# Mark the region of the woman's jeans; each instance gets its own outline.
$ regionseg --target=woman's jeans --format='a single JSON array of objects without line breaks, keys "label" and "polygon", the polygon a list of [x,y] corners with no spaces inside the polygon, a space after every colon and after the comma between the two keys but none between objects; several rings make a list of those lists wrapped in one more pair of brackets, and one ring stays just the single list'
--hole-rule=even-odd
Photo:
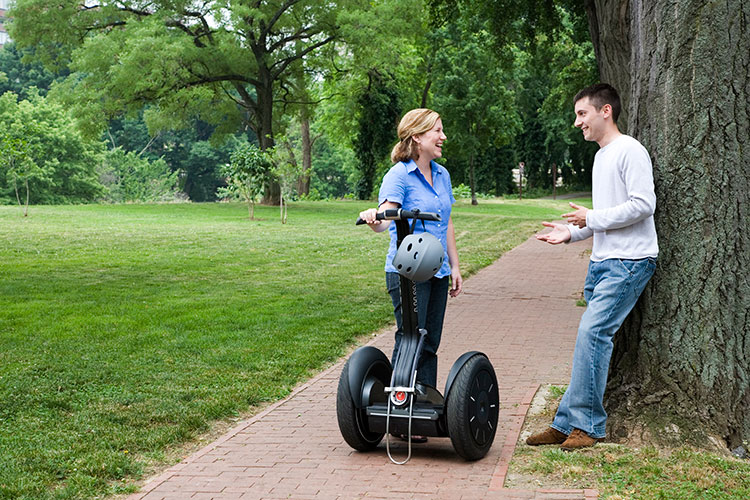
[{"label": "woman's jeans", "polygon": [[637,260],[608,259],[600,262],[590,262],[583,295],[588,305],[580,322],[575,349],[570,383],[559,405],[552,427],[565,434],[570,434],[574,428],[582,430],[593,438],[601,438],[605,436],[606,421],[607,415],[602,404],[613,347],[613,337],[635,304],[655,270],[656,258],[646,258]]},{"label": "woman's jeans", "polygon": [[[437,351],[441,337],[449,287],[449,276],[441,278],[432,278],[426,281],[416,283],[417,306],[418,312],[418,327],[426,329],[427,333],[417,370],[417,381],[435,387],[437,382]],[[395,361],[403,334],[402,323],[402,314],[399,273],[387,272],[386,277],[387,288],[392,300],[397,326],[392,361]]]}]

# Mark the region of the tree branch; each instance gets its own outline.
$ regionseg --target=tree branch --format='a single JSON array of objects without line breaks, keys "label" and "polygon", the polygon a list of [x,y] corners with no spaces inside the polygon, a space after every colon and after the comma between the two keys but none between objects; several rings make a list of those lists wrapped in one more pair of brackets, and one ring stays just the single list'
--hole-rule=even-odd
[{"label": "tree branch", "polygon": [[283,38],[274,43],[268,48],[268,52],[273,52],[277,50],[292,41],[297,40],[301,40],[306,38],[310,38],[322,32],[322,29],[317,29],[316,31],[310,32],[306,31],[311,28],[302,28],[293,34]]},{"label": "tree branch", "polygon": [[268,25],[263,28],[261,32],[261,39],[264,39],[268,35],[275,24],[280,18],[286,10],[287,10],[292,6],[301,0],[288,0],[284,5],[280,6],[276,13],[274,15],[269,21]]},{"label": "tree branch", "polygon": [[174,20],[169,20],[166,22],[166,26],[171,27],[175,27],[188,34],[192,38],[195,45],[200,48],[205,48],[206,46],[200,39],[199,35],[193,32],[186,26],[182,23],[178,21]]},{"label": "tree branch", "polygon": [[141,156],[151,145],[156,139],[160,137],[161,133],[162,132],[158,132],[155,136],[151,138],[147,144],[138,154],[138,156]]},{"label": "tree branch", "polygon": [[185,70],[198,79],[193,82],[188,82],[192,85],[197,85],[205,83],[212,83],[224,81],[233,82],[240,81],[257,87],[261,85],[261,82],[252,78],[237,74],[228,74],[209,76],[202,75],[193,70],[189,67],[185,65]]},{"label": "tree branch", "polygon": [[[284,59],[279,60],[270,67],[272,76],[275,79],[293,62],[304,57],[305,55],[322,46],[334,40],[335,36],[329,36],[329,37],[306,48],[299,53]],[[273,72],[273,68],[279,65],[279,68]]]}]

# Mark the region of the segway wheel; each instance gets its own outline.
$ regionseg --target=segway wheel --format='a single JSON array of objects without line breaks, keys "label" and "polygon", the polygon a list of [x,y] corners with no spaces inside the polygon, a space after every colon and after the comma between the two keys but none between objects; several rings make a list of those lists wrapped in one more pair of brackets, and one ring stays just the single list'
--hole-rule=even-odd
[{"label": "segway wheel", "polygon": [[360,451],[369,451],[375,449],[383,438],[384,433],[380,433],[370,432],[367,425],[367,418],[365,408],[360,409],[355,407],[350,391],[348,380],[349,366],[349,361],[347,361],[340,376],[337,393],[337,414],[339,429],[346,442],[354,449]]},{"label": "segway wheel", "polygon": [[448,432],[456,452],[466,460],[477,460],[485,456],[492,445],[496,432],[499,410],[499,398],[496,375],[494,369],[489,361],[484,355],[478,354],[473,357],[462,366],[454,381],[447,399],[446,410]]}]

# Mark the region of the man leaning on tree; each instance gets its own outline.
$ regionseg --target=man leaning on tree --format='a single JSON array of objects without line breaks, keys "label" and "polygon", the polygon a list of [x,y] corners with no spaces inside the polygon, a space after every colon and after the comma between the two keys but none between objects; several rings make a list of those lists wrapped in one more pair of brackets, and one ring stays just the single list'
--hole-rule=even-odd
[{"label": "man leaning on tree", "polygon": [[570,203],[574,211],[563,215],[569,224],[542,223],[553,230],[536,238],[551,244],[574,242],[593,236],[593,247],[584,289],[587,308],[581,319],[574,352],[571,379],[550,428],[529,437],[526,442],[531,446],[557,444],[566,451],[589,447],[604,439],[607,415],[602,404],[613,346],[613,337],[633,307],[655,270],[658,246],[653,215],[656,203],[651,160],[647,150],[635,139],[620,132],[616,123],[622,106],[617,91],[608,84],[596,84],[580,91],[574,98],[576,119],[574,125],[581,129],[585,140],[597,142],[600,147],[595,156],[592,177],[592,210]]}]

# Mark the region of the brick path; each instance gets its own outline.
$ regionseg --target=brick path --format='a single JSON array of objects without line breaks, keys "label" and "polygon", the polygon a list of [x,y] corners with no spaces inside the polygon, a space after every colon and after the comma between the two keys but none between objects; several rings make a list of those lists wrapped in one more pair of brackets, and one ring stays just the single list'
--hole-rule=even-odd
[{"label": "brick path", "polygon": [[[538,387],[547,383],[567,383],[578,321],[584,309],[574,306],[581,293],[588,260],[588,242],[554,246],[530,239],[465,282],[463,295],[449,300],[440,352],[439,382],[441,390],[453,361],[466,350],[480,350],[487,354],[495,368],[499,383],[501,407],[496,439],[487,457],[475,462],[466,462],[456,455],[448,438],[431,438],[428,444],[414,445],[411,461],[402,467],[390,463],[385,451],[385,441],[372,453],[359,453],[348,447],[338,431],[335,407],[337,382],[344,360],[294,390],[291,396],[235,427],[227,434],[145,484],[140,492],[130,496],[127,500],[239,499],[353,499],[357,498],[442,499],[540,499],[557,500],[598,498],[596,490],[511,490],[503,487],[506,473],[527,409]],[[389,354],[392,346],[392,327],[376,336],[371,343]],[[391,447],[395,457],[405,454],[405,442]]]}]

